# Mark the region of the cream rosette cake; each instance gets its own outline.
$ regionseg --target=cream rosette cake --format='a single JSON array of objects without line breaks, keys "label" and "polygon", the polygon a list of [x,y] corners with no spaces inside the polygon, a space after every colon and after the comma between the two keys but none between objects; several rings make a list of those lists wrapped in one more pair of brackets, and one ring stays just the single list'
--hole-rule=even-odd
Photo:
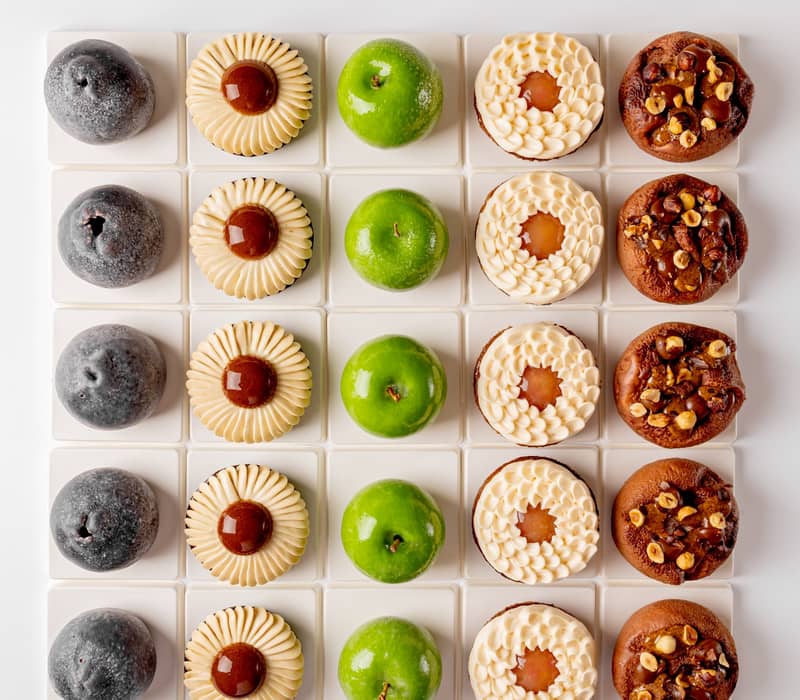
[{"label": "cream rosette cake", "polygon": [[496,432],[512,442],[526,446],[543,446],[560,442],[581,431],[594,413],[600,392],[600,374],[592,353],[577,336],[561,326],[546,322],[537,322],[510,327],[500,332],[488,342],[477,360],[474,373],[474,393],[479,410],[487,422]]},{"label": "cream rosette cake", "polygon": [[309,515],[304,499],[286,476],[265,466],[251,464],[228,467],[217,472],[198,487],[189,502],[185,520],[185,533],[188,546],[197,560],[217,578],[236,585],[249,586],[262,585],[279,577],[297,564],[304,553],[309,534]]},{"label": "cream rosette cake", "polygon": [[523,457],[504,464],[486,479],[475,498],[472,522],[474,539],[487,562],[504,577],[527,584],[548,583],[583,570],[596,553],[599,538],[597,509],[592,492],[588,485],[568,468],[549,459]]},{"label": "cream rosette cake", "polygon": [[478,71],[474,86],[474,101],[480,124],[493,141],[506,151],[520,158],[532,160],[545,160],[557,158],[573,152],[585,142],[601,122],[604,110],[604,89],[599,65],[587,47],[573,38],[557,33],[521,33],[505,36],[499,45],[493,48]]},{"label": "cream rosette cake", "polygon": [[307,66],[297,50],[276,38],[255,32],[226,35],[205,46],[192,62],[188,70],[186,89],[186,104],[196,127],[213,145],[231,154],[249,156],[268,154],[287,144],[297,136],[311,113],[312,97],[312,83]]},{"label": "cream rosette cake", "polygon": [[532,172],[506,180],[487,196],[477,220],[475,242],[479,262],[488,279],[500,290],[516,300],[538,305],[551,303],[563,299],[581,288],[595,272],[601,256],[604,234],[602,210],[594,194],[583,189],[571,178],[552,172]]},{"label": "cream rosette cake", "polygon": [[504,610],[489,621],[478,633],[473,643],[468,662],[469,677],[476,700],[548,700],[553,697],[565,700],[591,700],[594,696],[598,675],[596,665],[596,646],[593,637],[584,624],[569,614],[553,606],[535,603],[524,603]]},{"label": "cream rosette cake", "polygon": [[214,190],[194,212],[189,241],[198,265],[213,286],[230,296],[252,300],[276,294],[292,284],[302,275],[312,254],[313,235],[310,218],[302,202],[293,192],[274,180],[256,177],[228,182]]}]

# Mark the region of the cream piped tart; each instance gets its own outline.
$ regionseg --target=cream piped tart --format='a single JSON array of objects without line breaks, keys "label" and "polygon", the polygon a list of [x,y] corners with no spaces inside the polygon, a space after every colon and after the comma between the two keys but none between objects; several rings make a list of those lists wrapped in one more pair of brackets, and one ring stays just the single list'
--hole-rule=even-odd
[{"label": "cream piped tart", "polygon": [[186,384],[193,411],[204,426],[220,437],[232,442],[268,442],[284,434],[297,424],[311,401],[312,378],[308,359],[292,335],[275,323],[255,321],[242,321],[219,328],[198,346],[191,356]]},{"label": "cream piped tart", "polygon": [[301,644],[288,623],[279,615],[260,607],[238,606],[213,612],[194,630],[185,649],[184,684],[191,700],[224,700],[228,698],[247,698],[251,700],[290,700],[297,696],[303,680],[304,660]]},{"label": "cream piped tart", "polygon": [[604,237],[602,208],[594,194],[583,189],[571,178],[552,172],[530,172],[504,181],[486,197],[477,220],[475,242],[478,259],[482,269],[493,285],[515,300],[538,305],[552,303],[568,296],[582,287],[596,271],[601,255]]},{"label": "cream piped tart", "polygon": [[485,624],[475,637],[468,661],[468,670],[471,684],[476,700],[506,700],[510,698],[544,700],[559,698],[575,700],[589,700],[594,697],[598,676],[596,665],[596,645],[593,637],[584,624],[568,613],[551,605],[536,603],[522,603],[503,610]]},{"label": "cream piped tart", "polygon": [[550,459],[534,457],[520,457],[499,467],[484,482],[476,495],[472,513],[473,537],[485,560],[504,577],[527,584],[548,583],[582,571],[597,551],[599,536],[597,507],[591,490],[585,482],[567,467]]},{"label": "cream piped tart", "polygon": [[572,153],[585,143],[602,121],[604,92],[599,65],[587,47],[571,37],[556,33],[521,33],[506,36],[490,52],[477,73],[474,85],[474,102],[480,126],[497,145],[516,157],[531,160],[549,160]]},{"label": "cream piped tart", "polygon": [[276,38],[256,32],[226,35],[205,46],[191,63],[188,71],[186,104],[196,128],[215,146],[234,155],[255,156],[271,153],[294,139],[311,113],[312,99],[312,82],[305,62],[296,49]]},{"label": "cream piped tart", "polygon": [[507,328],[494,336],[484,347],[476,362],[473,381],[475,399],[482,416],[496,432],[515,444],[529,446],[543,446],[560,442],[580,432],[594,413],[600,392],[600,374],[592,353],[577,336],[561,326],[547,322],[536,322]]},{"label": "cream piped tart", "polygon": [[302,202],[293,192],[274,180],[257,177],[251,177],[229,182],[215,189],[194,213],[189,242],[198,265],[213,286],[230,296],[252,300],[276,294],[292,284],[302,275],[312,254],[313,231],[308,213]]},{"label": "cream piped tart", "polygon": [[217,472],[198,487],[189,502],[185,520],[185,533],[188,546],[197,560],[217,578],[236,585],[249,586],[262,585],[279,577],[298,563],[304,553],[309,534],[309,514],[304,500],[299,492],[286,476],[265,466],[247,464],[228,467]]}]

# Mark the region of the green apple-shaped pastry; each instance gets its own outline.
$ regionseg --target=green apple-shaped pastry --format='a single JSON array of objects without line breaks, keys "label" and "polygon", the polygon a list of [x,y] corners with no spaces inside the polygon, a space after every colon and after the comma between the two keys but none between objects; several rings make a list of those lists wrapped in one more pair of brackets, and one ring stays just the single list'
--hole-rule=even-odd
[{"label": "green apple-shaped pastry", "polygon": [[371,194],[361,202],[350,217],[345,230],[345,251],[352,267],[368,283],[388,290],[406,290],[416,287],[433,278],[441,269],[447,254],[449,243],[447,227],[441,214],[433,203],[417,193],[403,189],[390,189]]},{"label": "green apple-shaped pastry", "polygon": [[442,665],[440,653],[432,636],[428,631],[406,620],[395,617],[381,617],[370,621],[356,629],[346,642],[339,657],[338,674],[340,686],[349,700],[428,700],[435,695],[441,682]]},{"label": "green apple-shaped pastry", "polygon": [[362,140],[373,146],[384,148],[401,146],[425,136],[434,126],[441,114],[443,101],[443,84],[438,68],[428,57],[406,42],[387,38],[370,41],[355,51],[346,62],[339,77],[337,88],[337,100],[340,113],[347,126]]},{"label": "green apple-shaped pastry", "polygon": [[368,485],[356,494],[344,510],[341,526],[341,537],[344,548],[351,561],[367,576],[385,583],[401,583],[417,577],[431,565],[442,547],[445,537],[445,523],[439,507],[429,494],[416,485],[404,480],[386,479]]},{"label": "green apple-shaped pastry", "polygon": [[385,335],[366,342],[353,353],[345,365],[340,382],[340,392],[345,407],[352,418],[363,430],[381,437],[403,437],[419,431],[436,417],[445,401],[447,390],[446,374],[440,361],[433,351],[410,337],[398,335]]}]

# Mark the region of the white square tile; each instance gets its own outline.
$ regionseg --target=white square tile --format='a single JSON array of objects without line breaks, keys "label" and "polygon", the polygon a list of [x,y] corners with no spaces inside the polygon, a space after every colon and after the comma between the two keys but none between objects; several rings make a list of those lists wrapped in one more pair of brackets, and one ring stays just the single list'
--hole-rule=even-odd
[{"label": "white square tile", "polygon": [[442,680],[435,698],[445,700],[456,697],[456,637],[458,626],[458,590],[453,587],[426,587],[406,585],[392,588],[389,596],[385,586],[343,588],[330,586],[325,592],[324,611],[324,645],[325,649],[324,684],[326,700],[345,700],[338,682],[338,662],[341,651],[348,638],[359,626],[375,618],[386,616],[400,617],[428,630],[433,636],[441,656],[442,666]]},{"label": "white square tile", "polygon": [[[175,587],[159,587],[140,584],[136,586],[84,586],[61,585],[50,589],[48,593],[48,615],[47,628],[48,650],[62,628],[72,619],[83,612],[99,608],[115,608],[124,610],[137,616],[145,623],[153,638],[156,648],[157,664],[153,680],[146,693],[147,700],[174,700],[179,692],[182,675],[182,632],[179,627],[183,609],[182,595]],[[52,687],[48,687],[48,700],[60,699]]]},{"label": "white square tile", "polygon": [[[328,164],[337,167],[390,167],[457,166],[461,160],[461,63],[460,38],[457,34],[437,33],[389,34],[331,34],[326,37],[326,139]],[[340,116],[337,104],[336,93],[339,76],[344,65],[353,52],[366,42],[378,38],[394,38],[410,43],[430,58],[440,70],[444,88],[444,100],[441,116],[431,132],[423,139],[398,148],[382,149],[368,145],[351,132]]]},{"label": "white square tile", "polygon": [[176,449],[76,449],[62,448],[52,451],[50,458],[50,506],[66,483],[83,472],[100,467],[123,469],[142,478],[153,489],[157,500],[159,523],[156,539],[143,557],[129,567],[104,573],[88,571],[64,557],[58,549],[51,534],[48,538],[50,577],[56,579],[84,579],[94,581],[123,580],[175,580],[180,577],[183,548],[182,519],[184,500],[180,454]]},{"label": "white square tile", "polygon": [[467,670],[467,663],[474,639],[482,627],[494,616],[508,607],[519,604],[532,603],[550,604],[560,608],[583,622],[595,638],[598,655],[598,671],[601,649],[596,611],[596,591],[591,583],[567,585],[528,587],[467,585],[464,591],[463,602],[463,629],[462,700],[474,700]]},{"label": "white square tile", "polygon": [[[269,448],[258,450],[190,450],[187,457],[186,504],[201,483],[218,471],[227,467],[242,464],[257,464],[268,467],[285,475],[301,494],[308,508],[310,533],[302,559],[290,570],[268,585],[310,583],[317,579],[320,573],[320,550],[322,522],[320,512],[322,493],[320,455],[315,451],[298,450],[284,451]],[[187,546],[185,550],[187,578],[198,583],[209,583],[218,581],[207,569],[202,566]],[[226,582],[220,583],[227,588],[232,587]]]},{"label": "white square tile", "polygon": [[360,572],[345,553],[340,536],[342,516],[349,502],[359,490],[376,481],[389,478],[407,480],[428,492],[442,511],[445,522],[445,543],[431,567],[415,580],[421,582],[456,580],[460,575],[460,461],[458,452],[450,450],[342,451],[335,450],[330,453],[327,484],[328,536],[327,541],[329,578],[334,581],[354,581],[368,582],[372,580]]},{"label": "white square tile", "polygon": [[321,662],[319,635],[321,621],[319,593],[315,588],[287,587],[271,587],[246,590],[216,587],[212,588],[190,587],[186,592],[185,637],[188,642],[194,629],[209,615],[226,608],[245,605],[264,608],[283,617],[301,642],[304,659],[303,683],[295,700],[316,700],[321,697],[318,679]]},{"label": "white square tile", "polygon": [[[52,181],[51,206],[53,251],[52,256],[52,296],[56,303],[115,304],[177,304],[183,300],[184,259],[187,242],[183,177],[178,171],[132,172],[107,172],[95,170],[55,170]],[[158,267],[152,276],[132,286],[121,288],[103,288],[82,280],[67,267],[58,251],[58,225],[63,213],[73,200],[88,189],[109,184],[131,187],[149,200],[157,209],[164,233],[164,247]]]},{"label": "white square tile", "polygon": [[[644,606],[659,600],[676,597],[673,587],[662,585],[609,585],[602,591],[600,609],[600,621],[603,639],[603,658],[601,666],[600,697],[609,699],[618,697],[614,689],[611,677],[611,662],[615,643],[619,632],[630,616]],[[718,584],[709,584],[680,588],[680,598],[705,606],[713,612],[730,628],[733,621],[733,593],[730,585]]]},{"label": "white square tile", "polygon": [[[616,248],[617,222],[620,210],[627,199],[634,191],[646,183],[672,173],[637,172],[611,172],[606,176],[607,208],[607,240],[606,257],[608,264],[606,276],[606,298],[611,305],[641,305],[656,308],[670,308],[670,305],[660,304],[641,294],[627,279],[618,262]],[[687,308],[702,308],[735,305],[739,297],[739,273],[710,299]],[[739,180],[738,173],[721,171],[710,174],[700,172],[699,177],[718,186],[735,204],[739,197]]]},{"label": "white square tile", "polygon": [[[736,314],[732,311],[699,310],[695,311],[655,308],[651,310],[612,310],[604,316],[605,326],[603,336],[605,341],[606,381],[606,438],[613,443],[632,443],[638,445],[652,445],[648,441],[638,435],[620,418],[615,404],[613,386],[616,365],[630,342],[641,333],[655,325],[666,322],[685,322],[717,329],[736,340],[737,328]],[[737,420],[735,416],[730,425],[717,436],[705,444],[709,446],[731,443],[736,439]]]},{"label": "white square tile", "polygon": [[109,324],[119,324],[128,325],[148,335],[156,342],[164,357],[166,364],[166,382],[164,392],[155,413],[146,419],[132,426],[117,430],[101,430],[84,425],[70,415],[59,400],[54,387],[52,393],[52,417],[53,435],[56,440],[144,442],[176,443],[181,440],[183,431],[184,381],[184,318],[182,313],[177,311],[151,311],[119,309],[56,309],[54,316],[53,341],[53,374],[61,352],[71,339],[80,332],[96,325]]},{"label": "white square tile", "polygon": [[[735,454],[731,447],[709,448],[702,447],[665,451],[656,447],[627,449],[623,448],[605,450],[603,456],[602,478],[604,486],[603,511],[605,515],[602,519],[601,528],[601,535],[607,546],[604,555],[604,575],[611,580],[628,579],[653,584],[653,580],[641,573],[625,560],[619,552],[613,541],[610,528],[614,500],[625,482],[640,467],[660,459],[671,458],[690,459],[703,463],[729,483],[735,486]],[[710,576],[700,582],[688,582],[677,588],[668,588],[680,595],[686,589],[710,581],[730,578],[734,572],[735,550],[725,563]]]},{"label": "white square tile", "polygon": [[[273,311],[254,306],[251,310],[232,309],[228,310],[196,310],[192,312],[190,323],[190,355],[202,341],[217,329],[225,325],[241,321],[269,321],[277,324],[293,335],[308,358],[312,375],[312,393],[311,402],[297,425],[273,443],[281,446],[288,443],[314,443],[324,439],[325,407],[323,392],[325,385],[325,351],[323,314],[319,310]],[[246,443],[228,443],[222,438],[216,436],[201,423],[192,410],[190,420],[191,439],[195,443],[215,443],[219,445],[241,446],[247,448]],[[262,447],[271,443],[260,443]]]},{"label": "white square tile", "polygon": [[[475,364],[483,348],[496,334],[509,327],[532,322],[552,322],[563,326],[578,336],[593,354],[598,367],[602,370],[597,312],[593,310],[563,309],[551,306],[546,308],[482,311],[471,311],[466,316],[466,359],[463,369],[466,394],[469,398],[469,406],[466,413],[468,439],[472,445],[511,445],[508,440],[495,432],[482,416],[474,399],[473,382]],[[561,445],[572,446],[576,444],[594,442],[598,436],[600,423],[598,415],[603,399],[602,390],[597,409],[582,431],[564,441]]]},{"label": "white square tile", "polygon": [[[469,178],[468,191],[468,217],[466,227],[466,241],[468,262],[468,276],[469,302],[473,305],[523,305],[519,299],[512,298],[496,287],[488,278],[482,269],[476,253],[475,240],[475,233],[478,217],[488,195],[498,186],[519,173],[475,173]],[[581,288],[566,298],[555,303],[555,309],[570,305],[600,305],[603,300],[603,277],[604,261],[607,247],[606,243],[601,259],[594,274]],[[604,200],[602,182],[599,172],[569,172],[568,176],[585,189],[591,191],[602,205]],[[610,230],[606,230],[607,242]]]},{"label": "white square tile", "polygon": [[[274,168],[297,167],[317,167],[321,165],[323,132],[321,113],[323,109],[321,97],[323,93],[322,48],[322,35],[314,33],[283,33],[274,36],[298,50],[307,65],[313,88],[311,115],[296,138],[276,151],[266,155],[249,157],[229,154],[213,145],[195,128],[187,108],[186,113],[186,125],[188,136],[188,159],[192,166],[240,167],[254,171]],[[227,34],[227,32],[192,32],[186,35],[186,64],[188,72],[192,62],[203,47]],[[181,86],[180,95],[185,94],[185,89]]]},{"label": "white square tile", "polygon": [[88,38],[105,40],[123,47],[147,69],[153,80],[156,96],[154,113],[147,127],[130,139],[115,144],[95,145],[80,142],[67,134],[48,116],[48,151],[50,162],[57,164],[88,164],[104,166],[111,163],[117,168],[136,164],[172,165],[182,161],[181,123],[183,112],[183,76],[180,69],[179,57],[182,45],[181,36],[171,32],[73,32],[50,32],[47,37],[47,61],[51,61],[62,49],[75,42]]},{"label": "white square tile", "polygon": [[[525,456],[553,459],[567,466],[575,472],[588,484],[594,495],[601,521],[606,520],[602,497],[602,480],[600,476],[598,451],[592,448],[556,448],[472,448],[465,451],[464,465],[465,497],[464,507],[465,547],[464,557],[465,577],[469,583],[486,581],[496,585],[507,585],[517,589],[517,595],[524,591],[531,591],[531,587],[505,578],[487,563],[475,542],[472,526],[472,511],[476,495],[485,480],[500,466],[512,460]],[[601,567],[602,551],[600,548],[583,571],[555,583],[559,585],[597,576]]]},{"label": "white square tile", "polygon": [[[308,212],[313,232],[313,247],[311,260],[299,279],[278,294],[251,301],[230,296],[214,287],[199,267],[193,254],[189,250],[189,287],[190,299],[193,304],[231,304],[268,307],[285,306],[313,306],[324,302],[325,271],[327,252],[326,218],[324,212],[324,180],[321,174],[310,172],[279,172],[271,171],[263,173],[263,177],[275,180],[293,191],[302,202]],[[195,212],[209,195],[218,187],[230,181],[252,176],[253,174],[233,171],[214,171],[202,170],[192,172],[189,181],[189,226]]]},{"label": "white square tile", "polygon": [[[457,306],[463,299],[464,277],[464,245],[462,179],[459,175],[440,175],[395,174],[381,175],[379,183],[373,175],[338,174],[331,178],[329,195],[331,236],[330,271],[329,284],[331,303],[343,306],[418,306]],[[344,241],[345,228],[353,212],[363,199],[378,190],[396,188],[411,190],[429,199],[439,208],[447,225],[449,237],[449,249],[444,265],[435,278],[419,287],[406,291],[389,291],[373,286],[361,278],[352,267],[345,252]]]},{"label": "white square tile", "polygon": [[[646,33],[625,33],[607,35],[606,68],[606,121],[608,128],[606,143],[606,160],[611,167],[642,169],[649,168],[673,168],[677,165],[650,155],[639,148],[629,136],[622,122],[619,107],[618,93],[622,77],[628,65],[635,55],[659,35]],[[712,156],[687,164],[692,169],[734,168],[738,164],[740,154],[739,139]],[[735,56],[739,56],[739,36],[734,34],[710,33],[709,35],[724,44]]]},{"label": "white square tile", "polygon": [[[456,444],[461,437],[461,391],[460,372],[462,352],[460,318],[456,312],[439,312],[417,313],[412,312],[366,313],[332,313],[329,318],[328,362],[330,378],[330,436],[335,445],[387,445]],[[341,398],[340,383],[342,372],[348,359],[363,343],[387,334],[407,335],[433,350],[443,364],[447,378],[447,396],[441,411],[434,421],[418,432],[403,438],[385,438],[374,436],[362,430],[352,419],[345,408]]]},{"label": "white square tile", "polygon": [[[468,34],[464,39],[465,53],[465,90],[464,111],[466,122],[466,155],[468,163],[474,168],[549,169],[594,168],[600,165],[603,137],[605,127],[602,122],[599,127],[581,147],[572,153],[557,159],[542,161],[526,161],[506,152],[499,146],[483,131],[479,125],[474,103],[474,81],[483,62],[494,47],[501,43],[504,35],[491,33]],[[600,37],[596,34],[569,34],[587,47],[600,65],[601,75],[605,75],[603,58],[600,53]],[[606,103],[608,103],[609,88],[606,84]]]}]

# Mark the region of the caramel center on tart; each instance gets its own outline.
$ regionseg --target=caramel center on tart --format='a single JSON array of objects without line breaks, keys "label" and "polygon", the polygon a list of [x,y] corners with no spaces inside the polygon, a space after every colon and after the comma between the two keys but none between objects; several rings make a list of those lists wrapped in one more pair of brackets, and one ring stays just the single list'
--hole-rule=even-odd
[{"label": "caramel center on tart", "polygon": [[555,519],[549,511],[538,505],[536,506],[529,504],[525,512],[518,512],[516,525],[521,535],[530,543],[539,543],[549,541],[555,536]]},{"label": "caramel center on tart", "polygon": [[533,257],[539,259],[545,259],[550,255],[560,250],[563,243],[565,228],[560,219],[545,212],[537,212],[521,224],[521,231],[519,235],[522,242],[522,247]]},{"label": "caramel center on tart", "polygon": [[528,74],[520,85],[520,96],[526,101],[528,109],[535,108],[541,111],[552,111],[560,101],[560,89],[555,78],[549,72],[541,71],[535,71]]},{"label": "caramel center on tart", "polygon": [[519,397],[525,399],[530,406],[535,406],[541,411],[547,406],[555,403],[556,399],[562,395],[560,386],[562,381],[552,369],[548,367],[539,368],[528,366],[524,371],[518,386],[520,390]]},{"label": "caramel center on tart", "polygon": [[250,501],[241,500],[233,503],[224,510],[220,516],[217,529],[219,540],[228,551],[238,555],[249,555],[258,551],[268,543],[272,535],[273,529],[273,520],[269,511],[260,504]]},{"label": "caramel center on tart", "polygon": [[263,684],[267,674],[266,661],[262,653],[252,645],[244,643],[235,643],[222,648],[214,659],[211,670],[212,681],[217,690],[225,696],[238,698],[247,696],[257,691]]},{"label": "caramel center on tart", "polygon": [[235,209],[226,220],[224,227],[224,235],[227,246],[236,256],[246,260],[257,260],[265,257],[272,252],[277,244],[279,235],[279,226],[276,218],[270,210],[257,204],[246,204]]},{"label": "caramel center on tart", "polygon": [[516,685],[529,692],[536,693],[546,691],[553,683],[559,675],[556,658],[549,650],[543,650],[537,647],[532,650],[526,648],[524,654],[516,657],[517,664],[512,670],[516,679]]},{"label": "caramel center on tart", "polygon": [[221,78],[220,85],[223,96],[235,111],[245,115],[259,115],[269,110],[274,104],[278,95],[278,79],[273,69],[265,63],[249,60],[242,60],[234,63],[225,70]]},{"label": "caramel center on tart", "polygon": [[269,402],[274,397],[277,387],[277,374],[270,363],[258,357],[242,355],[234,358],[229,362],[222,374],[222,381],[223,391],[228,400],[235,405],[244,408],[257,408]]}]

